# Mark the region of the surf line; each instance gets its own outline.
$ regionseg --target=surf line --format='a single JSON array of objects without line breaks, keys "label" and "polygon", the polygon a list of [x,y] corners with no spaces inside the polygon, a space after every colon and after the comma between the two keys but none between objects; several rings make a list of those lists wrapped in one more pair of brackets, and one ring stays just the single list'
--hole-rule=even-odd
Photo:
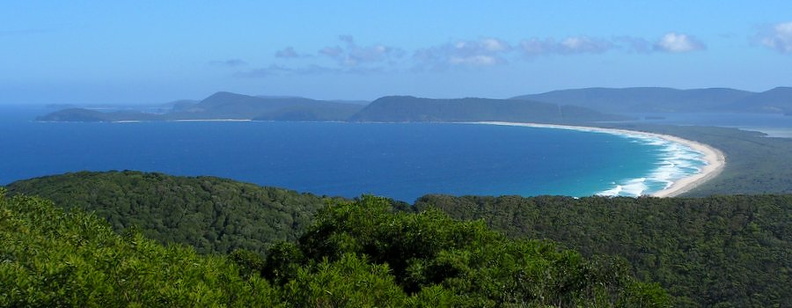
[{"label": "surf line", "polygon": [[[722,172],[726,163],[725,155],[718,149],[699,142],[670,135],[620,129],[582,126],[530,123],[487,121],[481,122],[463,122],[467,124],[480,124],[540,128],[563,129],[585,132],[604,133],[640,140],[648,144],[662,146],[665,151],[662,164],[646,177],[631,179],[622,184],[614,183],[615,187],[601,192],[596,195],[613,196],[622,195],[623,192],[635,197],[646,195],[657,197],[674,197],[689,191],[702,184],[714,178]],[[663,182],[665,188],[646,194],[646,181],[649,176],[655,181]],[[691,160],[698,160],[702,162],[702,166],[694,166],[686,164]],[[697,154],[697,158],[687,154],[691,151]],[[692,170],[683,172],[680,168]]]}]

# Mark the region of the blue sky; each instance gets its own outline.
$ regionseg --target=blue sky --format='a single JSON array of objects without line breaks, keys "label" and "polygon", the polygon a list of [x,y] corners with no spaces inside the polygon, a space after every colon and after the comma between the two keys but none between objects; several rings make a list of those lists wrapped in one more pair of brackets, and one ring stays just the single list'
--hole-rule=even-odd
[{"label": "blue sky", "polygon": [[0,6],[0,103],[145,104],[162,103],[179,99],[201,99],[219,90],[254,95],[292,95],[323,99],[372,100],[385,95],[411,95],[427,97],[484,97],[501,98],[566,88],[655,86],[681,88],[727,87],[756,91],[792,85],[792,1],[358,1],[4,1]]}]

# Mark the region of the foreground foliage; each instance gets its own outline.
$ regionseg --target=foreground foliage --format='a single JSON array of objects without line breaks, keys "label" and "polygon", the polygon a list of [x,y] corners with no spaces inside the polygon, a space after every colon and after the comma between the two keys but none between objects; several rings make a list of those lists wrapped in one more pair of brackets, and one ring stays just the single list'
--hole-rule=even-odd
[{"label": "foreground foliage", "polygon": [[204,256],[185,246],[174,245],[165,247],[134,232],[119,236],[105,223],[93,215],[78,211],[67,212],[40,198],[21,196],[9,197],[0,189],[0,256],[0,306],[173,307],[195,306],[332,307],[413,306],[417,307],[482,306],[500,306],[512,304],[522,306],[611,306],[650,307],[667,306],[668,296],[659,286],[638,282],[627,273],[627,265],[617,259],[586,259],[576,252],[559,249],[550,243],[531,241],[513,241],[485,228],[481,222],[456,222],[437,211],[430,210],[419,214],[393,213],[387,200],[366,197],[357,202],[329,207],[319,214],[317,221],[297,243],[283,242],[271,248],[266,260],[251,251],[239,250],[228,256]]},{"label": "foreground foliage", "polygon": [[458,222],[439,211],[430,209],[419,213],[394,212],[387,200],[373,197],[365,197],[357,202],[322,209],[315,224],[295,243],[285,242],[274,247],[261,268],[251,267],[287,290],[286,296],[299,306],[317,303],[341,303],[349,299],[338,296],[360,288],[368,290],[364,298],[377,303],[377,297],[398,299],[408,294],[415,295],[410,300],[425,306],[460,306],[481,307],[504,306],[650,306],[664,306],[669,299],[665,292],[655,285],[638,282],[628,272],[630,267],[619,258],[596,258],[589,260],[574,251],[561,249],[549,242],[521,240],[511,240],[487,228],[482,222]]},{"label": "foreground foliage", "polygon": [[81,212],[66,212],[53,206],[51,202],[38,198],[19,196],[8,198],[3,196],[4,191],[0,188],[0,280],[0,307],[56,307],[60,306],[83,307],[120,307],[124,306],[143,307],[208,306],[232,305],[236,306],[271,305],[274,291],[264,279],[253,277],[242,279],[238,273],[237,266],[223,257],[198,255],[193,249],[185,246],[163,246],[134,232],[121,236],[113,232],[100,218]]},{"label": "foreground foliage", "polygon": [[597,197],[579,198],[545,196],[526,198],[514,196],[492,197],[455,197],[435,195],[422,197],[416,204],[417,208],[438,207],[453,217],[463,219],[483,219],[492,229],[501,230],[516,238],[545,238],[559,242],[586,255],[617,255],[626,258],[632,266],[632,272],[641,279],[658,282],[678,299],[674,306],[733,307],[755,307],[792,306],[792,199],[791,195],[716,196],[705,198],[616,198]]}]

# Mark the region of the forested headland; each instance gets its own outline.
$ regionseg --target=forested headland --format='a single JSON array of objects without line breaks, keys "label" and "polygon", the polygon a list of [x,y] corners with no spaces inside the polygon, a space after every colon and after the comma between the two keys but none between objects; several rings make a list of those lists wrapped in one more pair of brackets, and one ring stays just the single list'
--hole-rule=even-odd
[{"label": "forested headland", "polygon": [[[451,306],[553,305],[572,306],[582,303],[594,306],[767,307],[792,305],[792,273],[792,195],[738,195],[691,198],[520,197],[516,196],[489,197],[428,195],[411,204],[366,196],[356,201],[325,197],[207,177],[173,177],[164,174],[128,172],[76,173],[11,183],[5,203],[38,204],[47,211],[80,216],[84,212],[94,213],[94,223],[123,235],[117,240],[152,238],[147,247],[178,252],[187,259],[208,258],[237,277],[224,279],[252,279],[268,289],[259,291],[275,303],[314,305],[367,306],[374,299],[400,306],[441,304]],[[11,245],[3,253],[6,268],[25,269],[26,277],[3,281],[13,284],[23,281],[32,290],[51,288],[39,279],[53,279],[52,274],[72,282],[74,269],[61,273],[42,264],[62,261],[67,256],[39,254],[41,265],[22,264],[35,251]],[[16,228],[48,228],[49,221],[66,221],[35,215],[0,220],[4,231]],[[36,242],[58,241],[59,249],[80,249],[86,240],[74,235],[74,242],[56,240],[70,235],[48,233]],[[110,276],[124,273],[108,273],[95,263],[112,255],[96,255],[83,251],[80,258],[98,258],[84,262]],[[221,296],[225,291],[208,286],[223,303],[239,303]],[[54,200],[54,206],[47,201],[18,195],[37,195]],[[13,244],[33,241],[5,236]],[[74,290],[59,289],[52,299]],[[159,283],[170,283],[171,278],[161,277]],[[354,293],[364,286],[371,292]],[[207,278],[197,275],[193,284]],[[25,224],[11,228],[11,222]]]}]

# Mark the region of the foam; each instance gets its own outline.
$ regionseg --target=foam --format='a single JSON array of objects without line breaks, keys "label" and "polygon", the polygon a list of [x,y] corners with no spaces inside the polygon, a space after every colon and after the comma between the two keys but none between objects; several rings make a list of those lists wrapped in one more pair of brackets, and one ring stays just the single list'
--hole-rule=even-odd
[{"label": "foam", "polygon": [[683,144],[678,143],[665,140],[659,137],[649,136],[640,136],[638,137],[626,136],[625,137],[650,146],[659,147],[657,156],[658,161],[655,168],[648,173],[639,178],[629,179],[622,179],[614,183],[615,186],[622,187],[619,190],[609,189],[596,193],[596,195],[609,196],[627,196],[636,197],[644,195],[650,195],[662,190],[669,189],[678,180],[692,175],[701,172],[701,166],[708,164],[703,158],[704,154],[689,147]]},{"label": "foam", "polygon": [[673,136],[618,129],[546,124],[499,122],[473,122],[473,124],[483,124],[562,129],[617,135],[647,145],[659,147],[657,167],[646,174],[636,178],[621,179],[612,183],[613,187],[595,194],[597,195],[608,196],[631,196],[635,197],[649,195],[664,197],[678,195],[715,176],[721,171],[725,163],[725,156],[718,150],[696,142]]}]

